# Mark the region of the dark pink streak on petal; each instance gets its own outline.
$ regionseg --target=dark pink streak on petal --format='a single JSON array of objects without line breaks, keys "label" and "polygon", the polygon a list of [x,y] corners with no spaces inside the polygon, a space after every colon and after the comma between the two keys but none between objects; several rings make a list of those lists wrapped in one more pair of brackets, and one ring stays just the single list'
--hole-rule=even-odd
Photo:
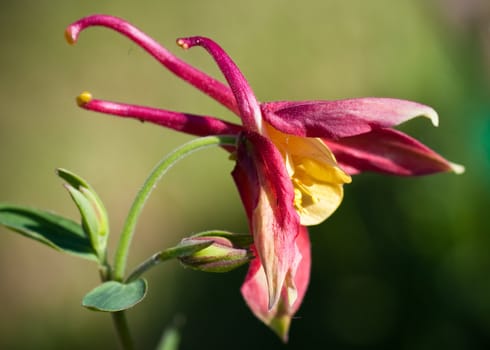
[{"label": "dark pink streak on petal", "polygon": [[392,127],[418,116],[424,115],[431,119],[433,123],[437,126],[437,114],[432,108],[410,101],[386,98],[358,98],[333,101],[308,101],[290,102],[284,101],[264,103],[261,106],[264,119],[277,129],[283,132],[299,136],[333,138],[347,137],[366,133],[374,129]]},{"label": "dark pink streak on petal", "polygon": [[238,190],[247,215],[250,231],[251,233],[253,228],[251,223],[252,217],[252,213],[257,204],[259,194],[260,186],[257,170],[252,158],[249,154],[248,146],[245,139],[243,137],[239,137],[239,141],[237,149],[237,161],[233,170],[232,175]]},{"label": "dark pink streak on petal", "polygon": [[273,143],[267,138],[259,134],[251,132],[246,132],[246,136],[252,146],[250,151],[255,164],[261,185],[270,190],[269,194],[275,200],[271,201],[274,205],[273,210],[279,226],[283,229],[285,229],[287,234],[293,234],[294,238],[297,234],[297,226],[299,222],[299,217],[293,205],[294,199],[294,189],[289,175],[286,169],[283,158]]},{"label": "dark pink streak on petal", "polygon": [[366,171],[372,171],[396,175],[412,176],[415,175],[423,175],[454,170],[449,162],[431,149],[409,136],[399,131],[392,129],[377,129],[365,134],[335,140],[325,139],[323,140],[335,155],[341,167],[350,174],[354,174]]},{"label": "dark pink streak on petal", "polygon": [[171,129],[190,134],[199,136],[218,135],[228,135],[237,134],[242,130],[241,126],[223,121],[213,117],[196,115],[165,110],[148,107],[120,103],[101,100],[93,99],[88,102],[80,105],[82,108],[98,112],[154,123]]},{"label": "dark pink streak on petal", "polygon": [[256,132],[261,130],[261,117],[259,104],[249,84],[237,66],[221,47],[212,40],[204,37],[197,36],[193,37],[177,39],[177,43],[185,49],[195,46],[201,46],[209,52],[216,62],[229,84],[235,97],[245,129]]},{"label": "dark pink streak on petal", "polygon": [[85,17],[68,26],[65,33],[67,40],[71,43],[76,43],[80,32],[89,27],[96,26],[102,26],[116,31],[130,39],[145,50],[167,68],[176,75],[211,97],[238,115],[238,110],[235,99],[230,89],[222,83],[176,57],[153,39],[134,26],[122,19],[113,16],[97,14]]},{"label": "dark pink streak on petal", "polygon": [[258,133],[250,132],[244,132],[244,140],[238,144],[237,165],[233,173],[248,215],[256,249],[267,278],[269,309],[277,304],[288,272],[294,266],[295,250],[294,241],[298,233],[299,223],[299,217],[293,206],[294,194],[293,186],[284,164],[283,158],[272,142]]}]

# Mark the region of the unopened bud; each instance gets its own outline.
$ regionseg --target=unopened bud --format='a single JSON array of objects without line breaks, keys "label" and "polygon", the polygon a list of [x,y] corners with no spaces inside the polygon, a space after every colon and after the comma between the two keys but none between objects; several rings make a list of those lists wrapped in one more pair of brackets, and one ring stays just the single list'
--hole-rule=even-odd
[{"label": "unopened bud", "polygon": [[252,256],[248,249],[247,249],[234,245],[231,240],[221,236],[196,236],[183,239],[182,242],[186,244],[193,243],[212,242],[208,247],[193,253],[178,258],[184,266],[197,270],[208,272],[228,272],[250,261]]}]

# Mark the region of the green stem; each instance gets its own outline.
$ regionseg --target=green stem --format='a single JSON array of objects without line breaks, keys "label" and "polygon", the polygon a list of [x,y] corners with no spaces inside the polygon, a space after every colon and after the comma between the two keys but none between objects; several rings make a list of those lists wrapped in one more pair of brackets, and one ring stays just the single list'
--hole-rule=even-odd
[{"label": "green stem", "polygon": [[111,314],[114,326],[120,342],[122,349],[127,350],[133,350],[134,348],[127,321],[125,311],[112,312]]},{"label": "green stem", "polygon": [[166,172],[178,161],[190,154],[198,150],[212,146],[223,145],[230,145],[232,146],[236,144],[236,136],[209,136],[192,140],[175,150],[163,159],[153,170],[138,193],[131,207],[129,212],[121,234],[115,257],[113,279],[117,281],[122,281],[124,277],[128,254],[137,221],[148,198],[157,183]]},{"label": "green stem", "polygon": [[144,261],[133,270],[126,279],[123,283],[129,283],[135,280],[148,270],[162,262],[183,256],[186,256],[193,253],[212,245],[213,241],[201,241],[203,242],[188,244],[182,243],[175,247],[170,248],[156,253]]},{"label": "green stem", "polygon": [[162,252],[158,252],[146,260],[136,267],[136,269],[132,272],[130,274],[125,281],[125,283],[129,283],[135,280],[145,272],[151,268],[168,259],[162,259]]}]

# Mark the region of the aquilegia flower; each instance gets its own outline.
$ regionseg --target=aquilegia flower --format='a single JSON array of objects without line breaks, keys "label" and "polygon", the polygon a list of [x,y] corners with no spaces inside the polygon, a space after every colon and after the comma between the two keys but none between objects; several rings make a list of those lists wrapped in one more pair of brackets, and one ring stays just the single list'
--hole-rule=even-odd
[{"label": "aquilegia flower", "polygon": [[83,18],[69,26],[66,31],[67,42],[75,43],[80,32],[89,26],[104,26],[119,32],[139,45],[175,74],[210,96],[240,117],[241,125],[231,123],[209,116],[201,116],[153,108],[94,99],[90,93],[82,93],[76,101],[84,109],[151,122],[183,132],[200,136],[233,134],[239,136],[236,148],[236,165],[232,173],[246,211],[254,243],[252,248],[257,256],[251,263],[241,291],[247,303],[255,315],[275,331],[282,339],[286,340],[291,319],[298,309],[308,286],[311,260],[309,238],[305,226],[318,224],[326,219],[336,210],[343,198],[343,184],[351,182],[351,175],[366,171],[374,171],[396,175],[419,175],[450,171],[459,173],[465,170],[461,166],[451,163],[418,141],[392,127],[418,116],[426,116],[437,126],[438,116],[432,108],[410,101],[386,98],[363,98],[334,101],[287,101],[259,103],[242,73],[223,49],[210,39],[202,37],[181,38],[176,43],[186,49],[199,45],[209,52],[226,78],[227,86],[179,59],[138,29],[121,19],[105,15],[94,15]]}]

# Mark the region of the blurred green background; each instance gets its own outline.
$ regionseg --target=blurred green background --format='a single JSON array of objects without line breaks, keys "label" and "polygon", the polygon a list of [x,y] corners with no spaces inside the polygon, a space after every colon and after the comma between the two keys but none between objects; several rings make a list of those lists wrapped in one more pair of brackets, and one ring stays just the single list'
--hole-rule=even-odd
[{"label": "blurred green background", "polygon": [[[235,119],[228,111],[167,72],[134,44],[107,29],[95,28],[83,33],[78,44],[71,48],[63,39],[64,28],[73,21],[91,13],[106,13],[126,18],[183,58],[222,79],[207,53],[197,48],[184,53],[173,44],[176,37],[200,34],[211,37],[221,44],[237,62],[261,100],[329,99],[368,96],[383,96],[410,99],[433,106],[440,114],[440,127],[435,129],[425,120],[416,120],[401,127],[450,159],[467,167],[465,175],[444,174],[420,178],[391,178],[373,174],[358,176],[347,186],[343,206],[326,222],[311,229],[313,264],[310,289],[291,327],[289,349],[488,349],[490,345],[490,239],[488,225],[490,202],[490,105],[489,94],[490,60],[490,3],[485,0],[360,0],[138,1],[48,1],[4,0],[0,6],[0,200],[48,209],[76,218],[78,214],[54,173],[56,167],[69,168],[89,180],[105,201],[111,218],[112,247],[136,191],[156,161],[191,137],[154,126],[83,111],[75,105],[75,96],[87,89],[97,97]],[[84,294],[99,283],[94,264],[65,256],[0,228],[0,349],[56,349],[117,348],[109,315],[87,311],[79,305]],[[286,347],[249,312],[238,291],[246,271],[245,267],[225,275],[205,274],[183,269],[174,261],[149,272],[150,295],[128,315],[139,349],[153,349],[163,330],[177,316],[184,319],[182,349],[281,349]],[[174,244],[188,234],[212,228],[245,231],[248,226],[230,175],[233,164],[221,150],[210,150],[184,160],[166,176],[152,197],[139,224],[130,262],[131,267],[156,251]]]}]

